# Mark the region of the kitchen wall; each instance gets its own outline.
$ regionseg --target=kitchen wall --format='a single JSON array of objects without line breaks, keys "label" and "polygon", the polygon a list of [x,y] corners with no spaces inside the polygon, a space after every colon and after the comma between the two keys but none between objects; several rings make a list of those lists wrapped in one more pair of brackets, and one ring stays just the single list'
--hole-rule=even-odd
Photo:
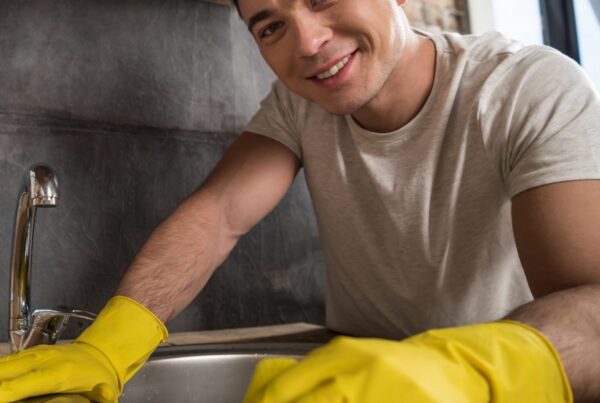
[{"label": "kitchen wall", "polygon": [[[61,189],[60,207],[38,211],[32,275],[32,306],[37,307],[70,306],[97,312],[114,291],[127,266],[151,230],[175,208],[181,199],[199,186],[266,95],[273,77],[262,61],[246,29],[233,8],[200,1],[172,0],[76,0],[16,1],[0,0],[0,284],[0,336],[0,340],[6,340],[10,250],[15,206],[23,174],[32,163],[45,161],[57,171]],[[303,177],[301,173],[286,197],[274,211],[242,240],[199,295],[168,327],[173,331],[225,328],[301,321],[323,323],[324,268],[313,213]],[[453,1],[413,0],[405,8],[415,25],[431,29],[464,29],[465,16]],[[83,324],[73,322],[67,336],[76,336]]]},{"label": "kitchen wall", "polygon": [[[63,0],[32,1],[0,1],[0,284],[0,340],[6,340],[10,250],[15,207],[23,172],[33,163],[45,161],[57,171],[62,195],[59,208],[38,211],[32,278],[32,302],[35,307],[70,306],[97,312],[112,294],[129,263],[149,233],[189,193],[199,186],[266,95],[273,77],[261,59],[243,23],[232,8],[198,1],[125,0],[99,1]],[[301,321],[323,323],[323,265],[312,208],[301,174],[279,207],[245,237],[194,302],[168,326],[171,331],[222,328]],[[75,323],[69,334],[75,334],[81,324]]]}]

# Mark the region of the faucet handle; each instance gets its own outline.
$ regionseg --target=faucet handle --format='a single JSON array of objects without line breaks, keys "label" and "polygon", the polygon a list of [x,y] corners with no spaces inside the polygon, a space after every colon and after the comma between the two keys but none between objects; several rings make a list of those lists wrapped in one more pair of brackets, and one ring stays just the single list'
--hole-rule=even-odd
[{"label": "faucet handle", "polygon": [[63,311],[50,309],[37,309],[32,314],[31,330],[27,339],[26,344],[28,346],[40,344],[55,344],[58,339],[64,330],[70,318],[82,319],[92,321],[96,318],[96,314],[84,310],[71,309]]}]

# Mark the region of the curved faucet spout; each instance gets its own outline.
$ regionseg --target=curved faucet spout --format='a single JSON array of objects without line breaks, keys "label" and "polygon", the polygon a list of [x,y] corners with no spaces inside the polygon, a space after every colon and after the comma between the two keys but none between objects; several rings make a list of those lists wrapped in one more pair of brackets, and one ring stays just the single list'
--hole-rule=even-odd
[{"label": "curved faucet spout", "polygon": [[31,325],[30,290],[30,271],[32,263],[33,240],[36,211],[37,207],[54,207],[58,204],[59,196],[58,180],[55,173],[50,167],[40,164],[35,164],[25,173],[20,191],[17,205],[13,239],[10,273],[9,331],[11,347],[15,350],[21,345],[27,331]]}]

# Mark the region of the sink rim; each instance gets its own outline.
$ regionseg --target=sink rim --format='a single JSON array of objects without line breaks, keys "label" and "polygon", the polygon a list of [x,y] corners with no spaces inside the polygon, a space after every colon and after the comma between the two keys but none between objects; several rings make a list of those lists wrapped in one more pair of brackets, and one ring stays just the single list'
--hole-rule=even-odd
[{"label": "sink rim", "polygon": [[313,350],[324,345],[326,343],[310,342],[246,342],[242,343],[198,344],[159,346],[150,357],[148,361],[154,361],[167,358],[198,356],[239,355],[274,355],[297,356],[304,356]]}]

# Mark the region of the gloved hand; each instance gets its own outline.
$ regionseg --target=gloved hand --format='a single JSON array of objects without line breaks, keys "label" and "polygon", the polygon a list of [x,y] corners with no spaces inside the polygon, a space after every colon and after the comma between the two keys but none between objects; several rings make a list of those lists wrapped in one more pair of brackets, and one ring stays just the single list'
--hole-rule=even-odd
[{"label": "gloved hand", "polygon": [[510,403],[551,402],[572,402],[572,393],[557,353],[546,338],[534,329],[516,322],[503,321],[491,323],[429,331],[401,341],[339,337],[323,347],[312,352],[300,362],[288,358],[263,360],[258,365],[243,403],[301,403],[334,402],[357,403],[411,402],[483,402]]},{"label": "gloved hand", "polygon": [[122,296],[116,296],[110,300],[91,326],[86,329],[75,341],[69,344],[48,346],[36,346],[0,359],[0,402],[10,402],[28,397],[54,393],[78,393],[94,401],[105,403],[113,403],[117,402],[125,384],[145,362],[160,342],[166,340],[168,334],[164,324],[145,307],[133,300]]}]

